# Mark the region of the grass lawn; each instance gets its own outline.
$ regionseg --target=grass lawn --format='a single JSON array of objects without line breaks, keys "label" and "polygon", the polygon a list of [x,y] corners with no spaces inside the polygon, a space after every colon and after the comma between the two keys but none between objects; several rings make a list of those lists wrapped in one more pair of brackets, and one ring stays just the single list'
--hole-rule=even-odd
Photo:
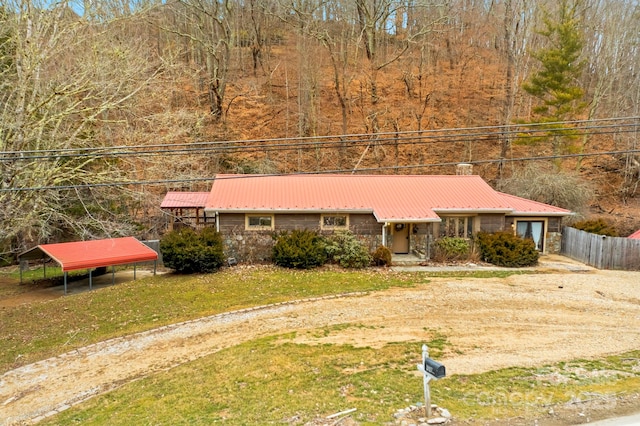
[{"label": "grass lawn", "polygon": [[[422,381],[415,366],[420,357],[420,349],[414,342],[389,344],[377,349],[334,344],[316,345],[293,343],[295,335],[289,334],[250,341],[164,372],[127,384],[115,391],[92,399],[47,420],[44,424],[122,425],[139,424],[202,424],[223,423],[233,425],[285,423],[300,424],[351,408],[358,409],[351,416],[362,424],[383,424],[392,421],[395,410],[422,401]],[[47,301],[0,310],[0,367],[2,371],[106,339],[217,313],[253,306],[338,293],[384,290],[388,288],[428,283],[430,276],[424,273],[396,273],[386,270],[346,271],[342,270],[292,271],[275,268],[232,268],[214,274],[194,275],[161,275]],[[640,388],[640,374],[635,370],[640,351],[597,361],[581,361],[545,366],[536,369],[512,368],[470,376],[455,375],[431,383],[433,401],[449,409],[459,419],[490,419],[520,416],[531,418],[544,414],[555,404],[595,394],[622,394]],[[431,356],[437,359],[443,351],[456,351],[444,335],[433,332],[429,344]],[[509,272],[496,272],[436,274],[465,278],[510,276]],[[316,330],[323,336],[357,324],[342,324]],[[613,372],[605,375],[584,373],[603,370]],[[568,380],[555,380],[560,375]]]},{"label": "grass lawn", "polygon": [[[358,409],[351,416],[363,425],[389,424],[398,409],[423,401],[422,379],[417,373],[415,365],[420,356],[420,348],[414,344],[389,344],[380,349],[358,348],[347,345],[328,345],[314,346],[289,342],[292,337],[284,335],[248,342],[176,368],[126,385],[117,390],[90,400],[47,420],[44,425],[128,425],[132,424],[201,425],[220,423],[232,425],[285,424],[301,424],[352,408]],[[640,375],[632,370],[636,364],[624,360],[640,356],[640,351],[599,361],[578,361],[547,366],[536,369],[512,368],[470,376],[454,376],[431,382],[432,401],[448,409],[460,420],[489,420],[513,418],[534,418],[545,415],[556,404],[563,404],[573,399],[590,399],[599,394],[614,395],[639,389]],[[611,375],[579,378],[586,373],[601,370],[616,371]],[[438,358],[437,342],[429,342],[432,356]],[[560,376],[568,380],[562,384],[551,379]],[[440,337],[440,343],[449,344]]]},{"label": "grass lawn", "polygon": [[[399,274],[384,270],[348,271],[338,270],[292,271],[275,268],[234,268],[211,274],[191,275],[167,274],[144,278],[97,290],[67,296],[45,302],[34,303],[0,310],[0,372],[96,342],[169,324],[248,307],[324,295],[363,291],[374,291],[396,286],[410,286],[427,281],[426,275],[418,274]],[[19,287],[15,278],[14,287]]]}]

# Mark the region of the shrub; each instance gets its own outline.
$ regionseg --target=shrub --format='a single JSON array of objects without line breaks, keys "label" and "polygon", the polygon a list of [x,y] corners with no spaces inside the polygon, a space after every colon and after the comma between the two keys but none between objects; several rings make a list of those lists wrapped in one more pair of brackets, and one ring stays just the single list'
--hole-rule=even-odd
[{"label": "shrub", "polygon": [[372,263],[372,258],[367,249],[350,231],[340,231],[328,237],[326,247],[325,247],[328,258],[346,268],[363,268],[368,266]]},{"label": "shrub", "polygon": [[588,211],[590,201],[594,195],[593,185],[588,181],[575,173],[559,171],[550,166],[546,168],[538,162],[517,171],[510,177],[497,182],[497,189],[504,192],[532,200],[549,204],[570,210],[578,214]]},{"label": "shrub", "polygon": [[374,264],[377,266],[387,266],[391,265],[392,259],[392,255],[390,249],[385,246],[379,245],[375,251],[372,256]]},{"label": "shrub", "polygon": [[586,220],[574,223],[572,226],[577,229],[587,232],[595,234],[616,237],[620,235],[615,229],[613,224],[605,220],[606,219],[598,218],[600,219]]},{"label": "shrub", "polygon": [[442,261],[451,261],[467,259],[470,253],[470,244],[466,239],[457,237],[445,237],[435,241],[435,259]]},{"label": "shrub", "polygon": [[481,254],[483,260],[498,266],[513,267],[523,267],[537,264],[539,254],[536,249],[534,241],[529,239],[524,239],[510,232],[504,231],[491,234],[487,233],[479,233],[477,236],[477,241]]},{"label": "shrub", "polygon": [[174,270],[177,272],[186,274],[204,272],[211,272],[220,268],[224,262],[223,244],[221,235],[213,228],[207,227],[198,232],[190,228],[184,228],[170,232],[163,237],[160,242],[160,250],[162,254],[163,262],[165,266]]},{"label": "shrub", "polygon": [[325,242],[316,232],[305,230],[295,230],[290,233],[285,231],[275,236],[276,242],[273,248],[273,260],[276,265],[289,268],[305,269],[309,269],[323,265],[326,260]]}]

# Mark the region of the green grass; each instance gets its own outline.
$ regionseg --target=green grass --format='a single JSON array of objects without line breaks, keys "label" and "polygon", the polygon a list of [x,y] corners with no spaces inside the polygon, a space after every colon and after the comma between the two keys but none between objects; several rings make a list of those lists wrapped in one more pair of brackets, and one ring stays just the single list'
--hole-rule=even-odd
[{"label": "green grass", "polygon": [[398,274],[386,271],[293,271],[271,268],[228,269],[219,273],[198,275],[178,275],[170,274],[144,278],[101,289],[63,297],[45,302],[34,303],[0,310],[0,372],[99,341],[186,320],[247,307],[339,293],[380,290],[396,286],[410,286],[428,281],[422,274]]},{"label": "green grass", "polygon": [[[33,268],[22,272],[22,283],[20,283],[20,272],[17,266],[13,266],[0,271],[0,298],[4,298],[18,295],[41,289],[64,284],[64,274],[60,266],[47,266],[45,275],[43,268]],[[70,271],[68,275],[69,282],[89,273],[85,271]]]},{"label": "green grass", "polygon": [[[391,287],[410,286],[428,282],[430,277],[462,277],[466,278],[505,277],[523,271],[486,271],[438,273],[396,273],[383,269],[361,270],[354,271],[325,269],[302,271],[266,267],[262,268],[233,268],[210,274],[183,275],[169,274],[143,278],[94,291],[71,295],[49,301],[0,310],[0,372],[96,342],[173,323],[247,307],[298,299],[351,292],[384,290]],[[15,271],[11,274],[2,274],[4,282],[0,287],[0,297],[6,297],[34,288],[27,285],[19,285]],[[43,275],[41,269],[29,271],[35,278]],[[47,268],[47,276],[53,276],[53,268]]]},{"label": "green grass", "polygon": [[[293,334],[254,340],[171,370],[128,384],[116,391],[98,397],[49,419],[44,425],[99,425],[107,423],[112,425],[147,424],[196,425],[224,423],[229,425],[303,423],[351,408],[358,408],[351,416],[363,425],[377,425],[391,422],[395,411],[408,405],[423,402],[422,379],[417,373],[416,365],[421,355],[421,345],[414,343],[393,343],[378,349],[353,347],[348,345],[312,345],[292,343]],[[562,363],[537,369],[511,368],[474,375],[455,375],[431,383],[432,401],[448,409],[460,420],[476,420],[519,417],[531,419],[542,416],[554,405],[577,399],[589,399],[595,393],[610,395],[637,389],[640,384],[640,375],[634,369],[639,363],[624,361],[625,357],[639,357],[640,351],[598,361],[575,361],[570,367]],[[544,379],[552,373],[573,376],[568,382],[559,384]],[[430,348],[443,344],[444,337],[436,332],[431,341],[425,334],[425,340]],[[589,377],[588,372],[604,369],[615,372],[601,377]],[[577,368],[583,369],[583,378],[573,373]],[[430,356],[437,358],[439,351],[435,350]]]},{"label": "green grass", "polygon": [[575,401],[592,399],[596,395],[603,398],[635,393],[640,386],[640,372],[638,371],[640,350],[598,360],[578,360],[568,363],[560,363],[534,368],[511,368],[474,375],[458,375],[441,381],[432,392],[432,397],[453,412],[460,418],[473,419],[511,418],[518,416],[529,418],[541,417],[554,405]]},{"label": "green grass", "polygon": [[420,346],[415,344],[399,344],[387,345],[380,349],[358,348],[346,345],[305,345],[288,342],[282,336],[257,340],[224,350],[212,356],[127,385],[119,390],[88,401],[80,407],[56,416],[48,424],[103,424],[107,421],[111,425],[148,424],[174,424],[205,425],[215,423],[234,425],[286,423],[296,418],[300,419],[297,424],[351,408],[358,408],[354,417],[365,424],[381,424],[390,420],[393,412],[421,394],[422,382],[414,375],[416,361],[420,358]]},{"label": "green grass", "polygon": [[[182,366],[130,383],[115,391],[92,399],[48,420],[45,424],[200,424],[223,423],[233,425],[287,423],[302,423],[350,408],[358,408],[352,416],[363,425],[388,423],[397,409],[422,401],[422,382],[415,365],[420,360],[422,343],[408,342],[391,343],[376,349],[333,344],[314,345],[294,343],[295,333],[290,333],[244,343]],[[252,306],[339,293],[382,290],[394,287],[428,283],[431,276],[475,278],[508,276],[520,271],[457,273],[395,273],[383,270],[351,271],[334,270],[292,271],[273,268],[235,268],[212,274],[184,276],[171,274],[147,278],[49,301],[0,310],[0,365],[1,371],[105,339],[216,313]],[[639,351],[599,360],[580,360],[532,369],[514,368],[467,376],[455,375],[431,383],[433,402],[447,408],[460,420],[542,416],[551,406],[574,399],[584,399],[595,393],[607,395],[620,394],[640,388]],[[458,352],[442,330],[424,328],[424,338],[434,359]],[[359,323],[344,323],[308,331],[309,336],[321,337],[355,328],[372,328]],[[567,379],[560,382],[551,380],[559,375]],[[608,374],[589,374],[592,370]]]}]

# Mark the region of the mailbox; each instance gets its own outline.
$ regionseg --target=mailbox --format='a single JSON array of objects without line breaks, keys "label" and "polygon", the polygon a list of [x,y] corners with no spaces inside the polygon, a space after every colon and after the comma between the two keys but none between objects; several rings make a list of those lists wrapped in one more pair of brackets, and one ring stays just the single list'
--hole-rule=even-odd
[{"label": "mailbox", "polygon": [[425,358],[424,363],[424,370],[430,375],[437,379],[442,378],[446,376],[445,367],[443,364],[437,362],[430,358]]}]

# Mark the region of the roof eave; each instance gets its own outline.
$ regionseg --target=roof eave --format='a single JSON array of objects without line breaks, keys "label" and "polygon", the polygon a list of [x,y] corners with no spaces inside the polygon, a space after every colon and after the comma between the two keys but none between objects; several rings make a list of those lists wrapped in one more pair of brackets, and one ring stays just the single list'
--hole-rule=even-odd
[{"label": "roof eave", "polygon": [[537,212],[517,211],[516,210],[506,216],[520,216],[543,217],[562,217],[576,215],[572,212]]},{"label": "roof eave", "polygon": [[426,223],[428,222],[433,223],[437,223],[441,222],[441,218],[401,218],[393,217],[391,218],[379,218],[377,219],[379,223]]},{"label": "roof eave", "polygon": [[257,208],[225,208],[223,209],[206,207],[204,211],[207,213],[221,214],[222,213],[240,213],[263,214],[271,214],[275,213],[294,214],[325,213],[341,213],[364,214],[369,214],[374,213],[372,209],[323,209],[319,208],[307,209],[279,209]]},{"label": "roof eave", "polygon": [[482,213],[503,214],[509,214],[513,212],[513,209],[497,208],[496,209],[492,208],[457,208],[453,209],[445,208],[433,208],[433,211],[438,214],[478,214]]}]

